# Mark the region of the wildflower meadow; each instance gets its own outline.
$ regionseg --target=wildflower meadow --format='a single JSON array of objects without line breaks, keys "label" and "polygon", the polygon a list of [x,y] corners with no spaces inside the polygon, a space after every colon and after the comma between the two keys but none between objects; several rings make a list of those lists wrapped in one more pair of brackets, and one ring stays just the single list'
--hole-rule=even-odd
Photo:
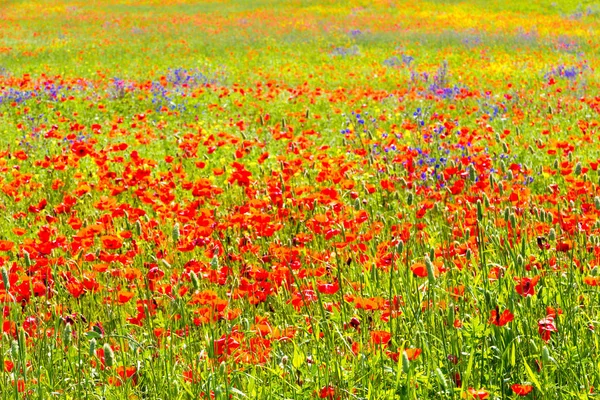
[{"label": "wildflower meadow", "polygon": [[600,61],[600,3],[587,0],[347,0],[101,0],[0,0],[0,399],[600,399]]}]

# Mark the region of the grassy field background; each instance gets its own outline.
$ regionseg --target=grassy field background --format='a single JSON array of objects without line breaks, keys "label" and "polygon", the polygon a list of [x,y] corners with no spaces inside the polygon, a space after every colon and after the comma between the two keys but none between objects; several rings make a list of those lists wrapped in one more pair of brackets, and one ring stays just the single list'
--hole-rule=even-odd
[{"label": "grassy field background", "polygon": [[600,382],[600,224],[600,141],[600,5],[592,1],[261,1],[0,1],[0,347],[0,398],[5,399],[199,399],[254,399],[595,398]]}]

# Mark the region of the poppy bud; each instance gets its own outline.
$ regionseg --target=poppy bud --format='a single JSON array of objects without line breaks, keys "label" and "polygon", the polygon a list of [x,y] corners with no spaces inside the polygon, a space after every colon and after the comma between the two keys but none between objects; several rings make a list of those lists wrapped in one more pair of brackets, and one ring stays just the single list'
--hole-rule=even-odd
[{"label": "poppy bud", "polygon": [[504,212],[503,217],[506,223],[507,222],[509,221],[510,211],[508,207],[506,208],[505,208]]},{"label": "poppy bud", "polygon": [[96,339],[91,339],[89,345],[89,355],[92,356],[95,354],[96,347],[97,341],[96,343]]},{"label": "poppy bud", "polygon": [[4,286],[5,291],[8,292],[10,288],[10,284],[8,272],[6,269],[7,268],[2,267],[1,271],[3,284]]},{"label": "poppy bud", "polygon": [[29,268],[31,266],[31,262],[30,255],[27,251],[24,251],[25,266]]},{"label": "poppy bud", "polygon": [[516,217],[514,213],[511,213],[509,217],[510,223],[513,229],[516,229]]},{"label": "poppy bud", "polygon": [[522,255],[520,253],[517,257],[517,265],[519,268],[523,266],[524,264],[524,260]]},{"label": "poppy bud", "polygon": [[542,359],[543,363],[548,363],[551,359],[549,351],[550,350],[546,347],[548,346],[544,346],[542,350]]},{"label": "poppy bud", "polygon": [[591,276],[597,276],[598,274],[598,267],[594,267],[591,271],[591,273],[590,271]]},{"label": "poppy bud", "polygon": [[217,270],[219,267],[219,263],[218,256],[216,255],[212,258],[211,263],[211,267],[213,270]]},{"label": "poppy bud", "polygon": [[503,160],[501,160],[500,163],[500,169],[504,175],[506,172],[506,166]]},{"label": "poppy bud", "polygon": [[413,201],[413,196],[412,192],[409,192],[407,198],[407,205],[410,206],[412,205]]},{"label": "poppy bud", "polygon": [[435,268],[432,262],[428,256],[426,258],[425,256],[425,261],[428,277],[430,284],[433,284],[435,281]]},{"label": "poppy bud", "polygon": [[600,210],[600,197],[596,196],[594,199],[594,203],[597,210]]},{"label": "poppy bud", "polygon": [[67,347],[69,347],[71,343],[72,335],[72,328],[70,324],[66,324],[66,325],[63,331],[63,338],[62,336],[64,346]]},{"label": "poppy bud", "polygon": [[200,286],[200,283],[198,277],[195,273],[196,272],[191,271],[190,274],[191,281],[193,286],[195,290],[198,290]]},{"label": "poppy bud", "polygon": [[491,186],[492,191],[494,190],[494,186],[495,182],[494,174],[492,172],[489,176],[490,188]]},{"label": "poppy bud", "polygon": [[135,227],[135,231],[138,236],[141,236],[141,223],[138,219],[138,221],[136,221]]},{"label": "poppy bud", "polygon": [[175,224],[173,228],[172,235],[173,241],[174,243],[178,243],[180,236],[180,229],[179,224]]},{"label": "poppy bud", "polygon": [[13,359],[17,359],[19,355],[19,345],[17,340],[13,340],[11,344],[10,352]]},{"label": "poppy bud", "polygon": [[508,144],[507,146],[506,142],[502,142],[503,151],[504,153],[508,153],[509,151]]},{"label": "poppy bud", "polygon": [[469,179],[474,182],[476,179],[476,172],[473,166],[471,165],[469,165]]},{"label": "poppy bud", "polygon": [[447,390],[448,387],[447,382],[442,372],[438,366],[435,371],[439,381],[440,381],[440,383],[444,389],[445,390]]},{"label": "poppy bud", "polygon": [[397,245],[397,253],[401,254],[403,252],[404,246],[404,242],[401,240],[400,239]]},{"label": "poppy bud", "polygon": [[553,169],[558,170],[559,166],[559,163],[557,158],[554,162],[553,167]]},{"label": "poppy bud", "polygon": [[484,199],[484,204],[486,208],[489,208],[490,206],[490,201],[488,195],[484,193],[483,197]]},{"label": "poppy bud", "polygon": [[483,219],[483,211],[482,204],[480,200],[477,200],[477,218],[478,222],[481,222]]},{"label": "poppy bud", "polygon": [[408,374],[410,370],[410,361],[409,361],[407,353],[404,351],[402,353],[402,368],[404,372],[404,373]]},{"label": "poppy bud", "polygon": [[551,228],[548,235],[549,240],[553,241],[556,240],[556,233],[554,229],[555,228]]},{"label": "poppy bud", "polygon": [[507,174],[507,180],[512,181],[514,177],[512,170],[508,170],[506,176]]},{"label": "poppy bud", "polygon": [[103,347],[104,352],[105,364],[107,367],[111,367],[114,365],[115,357],[114,353],[111,347],[108,343],[105,343]]}]

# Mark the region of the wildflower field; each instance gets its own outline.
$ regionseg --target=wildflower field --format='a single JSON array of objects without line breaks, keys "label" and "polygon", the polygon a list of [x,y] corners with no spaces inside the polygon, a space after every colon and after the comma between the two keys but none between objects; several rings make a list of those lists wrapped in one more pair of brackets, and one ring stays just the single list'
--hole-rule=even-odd
[{"label": "wildflower field", "polygon": [[29,399],[572,399],[600,398],[600,70],[600,3],[583,0],[493,0],[447,1],[369,0],[93,1],[0,1],[0,399]]}]

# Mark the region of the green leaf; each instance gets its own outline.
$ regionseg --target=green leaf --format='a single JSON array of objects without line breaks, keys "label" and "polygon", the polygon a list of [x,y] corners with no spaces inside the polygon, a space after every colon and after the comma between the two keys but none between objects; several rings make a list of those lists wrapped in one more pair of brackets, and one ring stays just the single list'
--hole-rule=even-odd
[{"label": "green leaf", "polygon": [[543,391],[540,383],[536,376],[529,366],[527,362],[525,362],[524,365],[526,372],[529,377],[529,379],[533,382],[536,387],[542,394],[543,396],[544,392],[545,391]]},{"label": "green leaf", "polygon": [[95,339],[99,339],[103,336],[101,334],[93,330],[85,333],[85,335],[88,339],[89,340]]},{"label": "green leaf", "polygon": [[299,349],[295,343],[294,344],[294,353],[292,359],[292,364],[295,369],[299,369],[304,363],[305,361],[305,357],[303,353]]}]

